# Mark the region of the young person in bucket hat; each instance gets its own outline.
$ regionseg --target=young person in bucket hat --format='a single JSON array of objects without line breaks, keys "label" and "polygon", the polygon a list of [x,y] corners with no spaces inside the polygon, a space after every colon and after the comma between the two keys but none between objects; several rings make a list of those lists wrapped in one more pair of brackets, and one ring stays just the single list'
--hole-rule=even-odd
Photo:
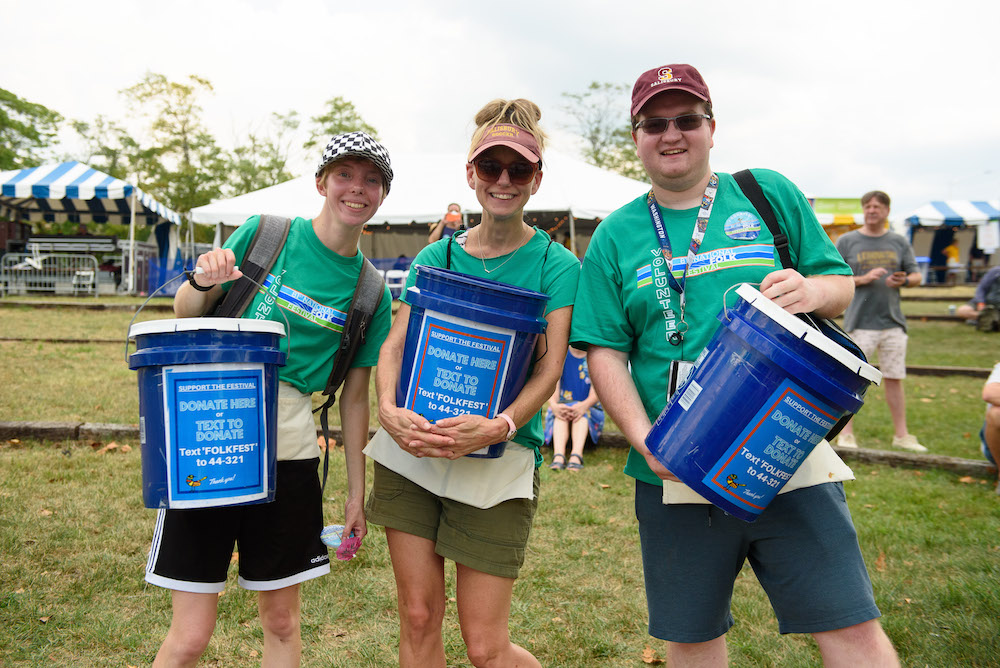
[{"label": "young person in bucket hat", "polygon": [[782,223],[795,269],[781,269],[771,233],[731,175],[714,173],[709,164],[716,125],[708,86],[696,68],[678,63],[649,70],[638,77],[633,89],[631,116],[636,151],[652,184],[651,191],[615,211],[598,226],[584,258],[570,340],[574,347],[587,348],[590,374],[604,408],[632,444],[624,473],[635,478],[635,504],[641,545],[651,636],[666,640],[669,665],[724,666],[727,662],[725,634],[734,623],[730,608],[734,581],[748,559],[777,613],[781,633],[812,633],[827,664],[897,666],[895,651],[880,626],[871,587],[840,482],[854,476],[824,440],[753,524],[722,512],[677,479],[648,449],[644,440],[668,399],[669,388],[678,386],[717,328],[719,310],[735,301],[731,288],[744,282],[758,284],[763,294],[791,313],[813,312],[822,317],[836,316],[849,304],[853,291],[851,272],[823,231],[798,188],[779,174],[765,169],[752,171]]},{"label": "young person in bucket hat", "polygon": [[[545,306],[546,331],[538,338],[526,383],[516,398],[494,419],[469,414],[439,420],[434,424],[395,402],[411,308],[405,291],[391,331],[381,351],[376,379],[381,429],[364,452],[375,460],[373,487],[366,506],[368,520],[384,526],[396,580],[400,628],[399,662],[402,667],[429,668],[446,666],[442,629],[446,601],[445,558],[456,562],[456,597],[462,634],[470,661],[476,666],[540,666],[528,650],[511,641],[508,626],[514,582],[523,563],[538,496],[542,428],[540,410],[561,374],[580,263],[567,249],[524,221],[524,208],[541,183],[543,133],[539,127],[540,109],[528,100],[494,100],[479,111],[466,169],[467,179],[483,208],[481,224],[425,247],[414,260],[406,288],[414,286],[419,265],[438,267],[543,293],[551,297]],[[496,459],[467,458],[463,455],[506,440],[504,455]]]},{"label": "young person in bucket hat", "polygon": [[[288,336],[281,339],[281,348],[288,353],[287,364],[279,369],[277,476],[275,500],[264,504],[193,510],[160,510],[146,573],[146,581],[172,590],[173,619],[154,666],[195,665],[210,640],[216,621],[218,594],[223,590],[234,544],[239,545],[239,585],[258,592],[258,607],[263,633],[263,662],[267,665],[298,665],[301,653],[299,584],[330,572],[328,550],[319,537],[323,527],[322,499],[317,469],[320,455],[312,412],[311,393],[325,389],[342,329],[364,259],[357,246],[365,223],[374,215],[388,192],[393,175],[387,150],[363,131],[333,136],[324,151],[316,172],[316,188],[324,203],[314,219],[293,218],[285,243],[258,292],[242,317],[274,320],[288,326]],[[367,531],[364,512],[365,464],[362,451],[368,435],[370,370],[390,327],[391,299],[386,287],[364,343],[358,350],[341,391],[339,403],[348,481],[343,534],[363,537]],[[237,229],[224,246],[199,256],[197,266],[204,270],[179,289],[173,306],[178,317],[206,316],[241,275],[239,268],[261,219],[255,215]]]}]

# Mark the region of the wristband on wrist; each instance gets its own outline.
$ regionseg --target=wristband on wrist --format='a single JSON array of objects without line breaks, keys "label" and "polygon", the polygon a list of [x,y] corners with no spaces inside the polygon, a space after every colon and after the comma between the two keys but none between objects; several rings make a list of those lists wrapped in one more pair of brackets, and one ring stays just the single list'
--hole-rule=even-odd
[{"label": "wristband on wrist", "polygon": [[514,422],[507,414],[503,413],[499,413],[496,417],[503,419],[508,425],[509,430],[504,440],[509,441],[513,439],[517,435],[517,430],[516,426]]},{"label": "wristband on wrist", "polygon": [[197,290],[201,292],[207,292],[211,290],[214,286],[210,286],[204,287],[199,284],[195,281],[195,276],[194,272],[188,272],[188,283]]}]

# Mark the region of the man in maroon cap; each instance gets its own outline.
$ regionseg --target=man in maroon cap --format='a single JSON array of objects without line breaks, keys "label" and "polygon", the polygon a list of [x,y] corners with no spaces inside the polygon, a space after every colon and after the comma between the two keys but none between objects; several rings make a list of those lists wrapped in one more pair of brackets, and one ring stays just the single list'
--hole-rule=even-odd
[{"label": "man in maroon cap", "polygon": [[[794,185],[775,171],[754,169],[752,173],[775,212],[787,241],[791,268],[783,268],[773,235],[732,175],[713,172],[708,163],[716,125],[708,87],[698,71],[689,65],[675,64],[648,70],[637,79],[632,94],[631,119],[637,153],[651,182],[652,190],[609,215],[596,229],[583,263],[570,339],[571,345],[588,349],[588,366],[600,400],[632,445],[624,473],[635,478],[635,503],[643,557],[650,635],[667,640],[669,665],[721,666],[727,663],[725,634],[734,622],[730,609],[734,581],[748,558],[772,604],[782,633],[812,633],[827,665],[898,666],[895,650],[883,631],[841,482],[854,476],[824,439],[752,524],[723,512],[677,478],[651,452],[644,440],[673,390],[680,386],[717,328],[719,309],[736,301],[732,288],[742,283],[759,284],[762,294],[790,313],[807,312],[830,318],[843,312],[853,296],[852,272],[818,223],[806,199]],[[705,388],[704,396],[726,393],[726,388]]]}]

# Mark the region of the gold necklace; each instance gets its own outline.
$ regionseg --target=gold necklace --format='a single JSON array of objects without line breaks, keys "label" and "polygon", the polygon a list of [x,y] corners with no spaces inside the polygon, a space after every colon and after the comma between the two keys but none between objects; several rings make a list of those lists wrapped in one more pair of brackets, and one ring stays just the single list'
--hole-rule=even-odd
[{"label": "gold necklace", "polygon": [[[519,241],[519,244],[515,250],[511,253],[509,257],[500,264],[492,269],[487,269],[485,261],[485,254],[481,239],[479,239],[479,235],[477,235],[477,240],[480,250],[480,257],[483,267],[483,269],[488,275],[498,270],[512,259],[524,244],[525,235],[523,235]],[[530,233],[531,229],[530,227],[526,233]]]}]

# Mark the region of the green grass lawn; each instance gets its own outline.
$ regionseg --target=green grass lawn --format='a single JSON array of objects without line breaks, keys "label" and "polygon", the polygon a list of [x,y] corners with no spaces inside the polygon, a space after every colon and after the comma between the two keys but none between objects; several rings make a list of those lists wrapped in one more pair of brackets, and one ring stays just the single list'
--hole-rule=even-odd
[{"label": "green grass lawn", "polygon": [[[148,666],[170,623],[169,593],[142,581],[155,512],[141,505],[138,445],[126,454],[120,448],[100,454],[88,444],[0,444],[0,666]],[[907,666],[995,666],[1000,655],[1000,503],[987,482],[946,473],[856,465],[857,480],[845,484],[886,630]],[[632,504],[632,480],[621,474],[625,451],[599,448],[587,453],[587,467],[578,474],[543,469],[539,511],[511,613],[511,637],[537,654],[543,665],[566,668],[642,666],[645,651],[662,658],[663,644],[648,637],[639,549]],[[398,633],[391,566],[382,530],[373,526],[356,560],[332,563],[333,574],[303,585],[304,666],[394,666]],[[737,625],[728,635],[732,666],[816,666],[820,656],[808,636],[780,636],[765,596],[748,566],[738,577],[733,607]],[[202,665],[259,666],[262,643],[253,595],[237,588],[234,565],[220,605],[219,623]],[[450,666],[468,666],[455,614],[453,565],[449,565],[445,642]],[[343,454],[333,453],[325,506],[328,523],[340,521],[344,498]]]}]

